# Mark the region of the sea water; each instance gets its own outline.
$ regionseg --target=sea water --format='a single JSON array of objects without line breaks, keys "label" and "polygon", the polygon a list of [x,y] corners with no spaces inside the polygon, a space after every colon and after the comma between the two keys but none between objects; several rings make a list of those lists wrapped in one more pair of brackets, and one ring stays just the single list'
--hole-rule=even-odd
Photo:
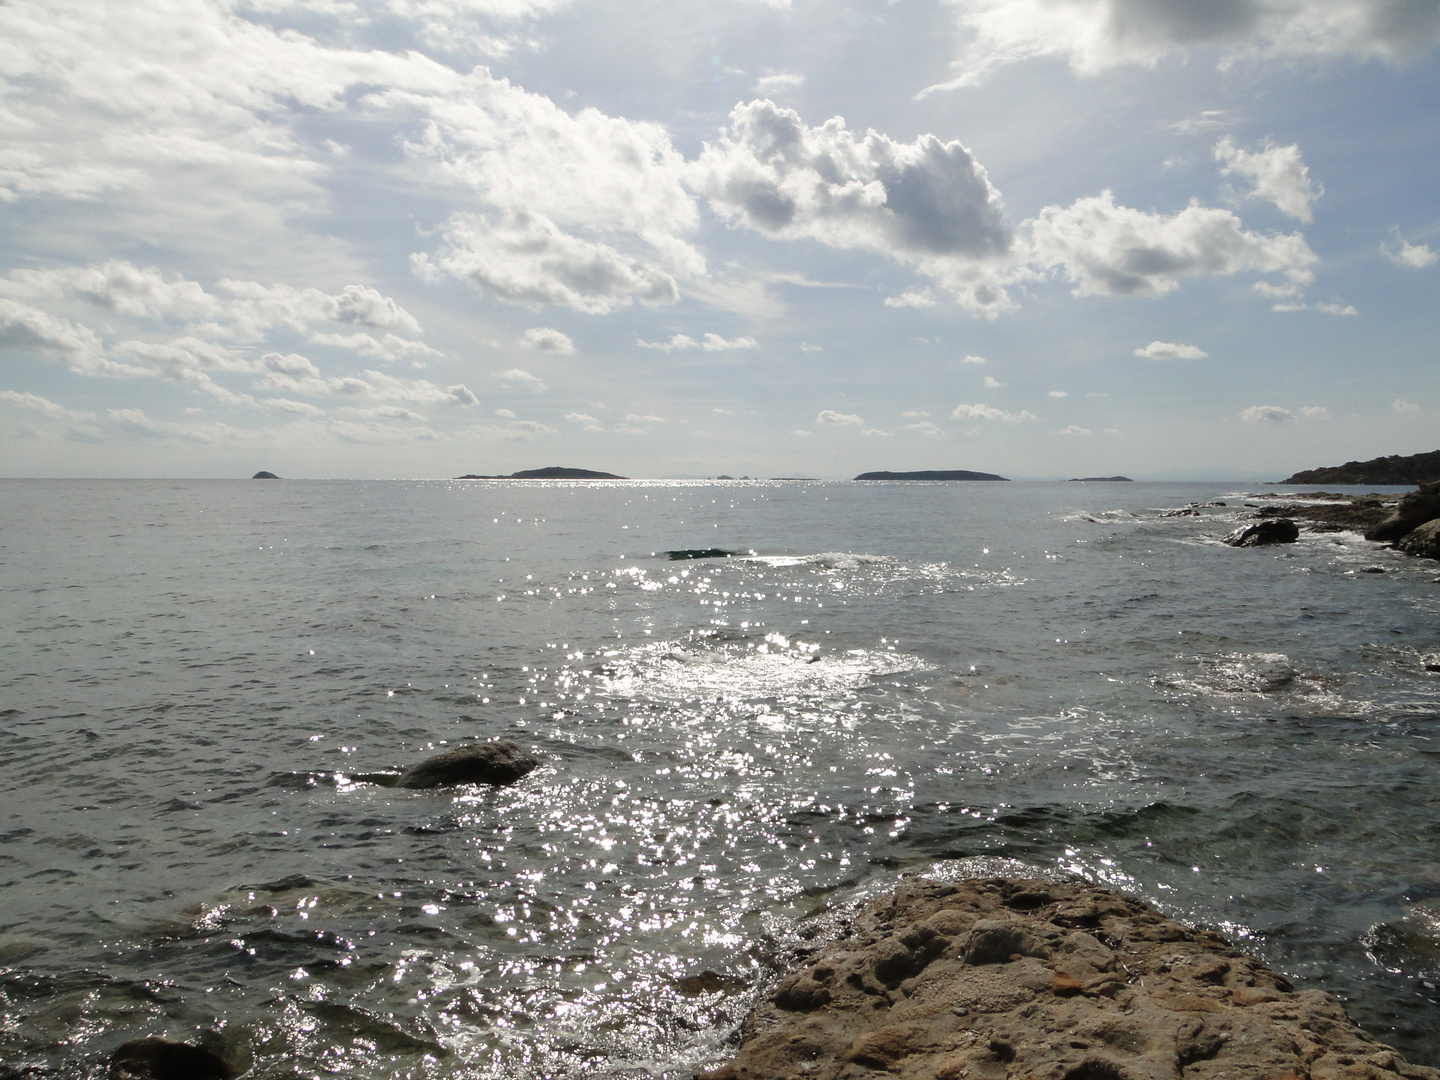
[{"label": "sea water", "polygon": [[[1440,672],[1440,565],[1382,549],[1351,533],[1304,533],[1296,545],[1242,551],[1218,541],[1278,489],[1231,484],[1094,483],[0,481],[0,1073],[40,1077],[100,1076],[115,1045],[146,1034],[207,1043],[259,1077],[682,1077],[722,1059],[736,1024],[775,977],[806,920],[936,867],[1069,872],[1131,893],[1184,920],[1218,929],[1304,987],[1337,993],[1360,1023],[1422,1064],[1440,1063]],[[544,764],[514,787],[410,791],[367,781],[466,742],[505,738],[529,747]],[[674,560],[666,552],[715,548],[733,557]]]}]

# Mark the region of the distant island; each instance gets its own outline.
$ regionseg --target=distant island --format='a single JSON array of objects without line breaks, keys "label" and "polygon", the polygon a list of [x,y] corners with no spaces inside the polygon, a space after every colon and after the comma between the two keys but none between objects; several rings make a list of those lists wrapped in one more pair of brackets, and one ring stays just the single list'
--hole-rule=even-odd
[{"label": "distant island", "polygon": [[1120,475],[1100,477],[1100,476],[1077,478],[1071,478],[1070,482],[1133,482],[1131,477]]},{"label": "distant island", "polygon": [[252,479],[281,479],[277,475],[272,472],[262,470],[253,475]]},{"label": "distant island", "polygon": [[862,473],[853,479],[859,481],[1008,481],[1008,478],[994,474],[963,470],[922,470],[901,472],[879,471]]},{"label": "distant island", "polygon": [[1340,466],[1313,469],[1297,472],[1280,483],[1291,484],[1390,485],[1418,485],[1440,480],[1440,450],[1406,456],[1394,455],[1374,458],[1364,462],[1350,461]]},{"label": "distant island", "polygon": [[482,479],[609,479],[623,480],[629,478],[605,472],[576,468],[553,466],[536,469],[523,470],[507,475],[492,475],[468,474],[456,478],[461,480]]}]

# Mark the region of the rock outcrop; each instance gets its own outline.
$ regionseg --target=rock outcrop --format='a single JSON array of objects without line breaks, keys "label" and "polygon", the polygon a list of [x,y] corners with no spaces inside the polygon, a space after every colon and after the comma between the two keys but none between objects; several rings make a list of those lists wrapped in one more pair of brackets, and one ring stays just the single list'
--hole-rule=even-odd
[{"label": "rock outcrop", "polygon": [[405,770],[395,784],[402,788],[430,788],[463,784],[509,785],[521,779],[540,764],[540,760],[513,741],[499,741],[462,747],[425,760]]},{"label": "rock outcrop", "polygon": [[272,472],[261,470],[252,476],[252,479],[279,479],[281,478]]},{"label": "rock outcrop", "polygon": [[1252,523],[1238,528],[1222,538],[1224,543],[1238,547],[1252,547],[1295,542],[1299,535],[1299,529],[1295,522],[1287,518],[1275,518]]},{"label": "rock outcrop", "polygon": [[1440,480],[1420,486],[1416,491],[1407,493],[1400,498],[1394,510],[1384,519],[1364,533],[1367,540],[1389,542],[1397,541],[1425,523],[1440,517]]},{"label": "rock outcrop", "polygon": [[208,1050],[190,1044],[174,1042],[156,1037],[128,1041],[113,1052],[109,1060],[108,1080],[233,1080],[238,1070]]},{"label": "rock outcrop", "polygon": [[701,1075],[701,1080],[866,1080],[881,1074],[911,1080],[1440,1080],[1440,1070],[1413,1065],[1357,1027],[1334,998],[1317,990],[1296,992],[1289,982],[1211,932],[1182,925],[1123,895],[1083,884],[995,878],[949,884],[913,879],[861,909],[841,938],[810,956],[803,968],[784,979],[742,1025],[739,1050],[731,1062]]},{"label": "rock outcrop", "polygon": [[1395,548],[1410,555],[1440,559],[1440,519],[1431,520],[1407,533],[1396,542]]}]

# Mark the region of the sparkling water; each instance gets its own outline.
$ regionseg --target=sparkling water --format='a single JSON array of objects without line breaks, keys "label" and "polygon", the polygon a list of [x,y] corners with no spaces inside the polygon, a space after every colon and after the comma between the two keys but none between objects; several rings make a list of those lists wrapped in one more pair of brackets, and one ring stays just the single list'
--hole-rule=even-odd
[{"label": "sparkling water", "polygon": [[[1303,986],[1335,992],[1364,1026],[1422,1064],[1440,1063],[1440,672],[1440,565],[1378,548],[1352,533],[1304,533],[1298,545],[1241,551],[1218,543],[1272,487],[1123,483],[0,481],[0,1059],[14,1076],[100,1076],[115,1045],[146,1034],[207,1043],[258,1077],[682,1077],[722,1059],[735,1026],[770,981],[806,919],[954,859],[1066,871],[1131,892],[1179,918],[1219,929]],[[513,787],[412,791],[370,781],[458,744],[502,737],[531,748],[544,765]],[[716,548],[731,557],[670,558]]]}]

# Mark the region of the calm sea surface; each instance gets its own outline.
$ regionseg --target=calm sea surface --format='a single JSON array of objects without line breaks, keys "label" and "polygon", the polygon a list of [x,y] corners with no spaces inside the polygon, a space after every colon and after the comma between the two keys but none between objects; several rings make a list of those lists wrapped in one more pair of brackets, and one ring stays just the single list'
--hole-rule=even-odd
[{"label": "calm sea surface", "polygon": [[[99,1077],[110,1049],[142,1034],[206,1041],[260,1077],[680,1077],[725,1055],[725,1041],[792,944],[803,919],[954,859],[1009,859],[1114,885],[1189,921],[1218,928],[1302,985],[1337,993],[1364,1025],[1418,1062],[1440,1066],[1440,683],[1424,661],[1440,650],[1440,565],[1381,550],[1352,534],[1308,534],[1284,549],[1234,550],[1217,543],[1264,489],[1222,484],[875,484],[784,482],[323,482],[0,481],[0,1075]],[[510,789],[401,790],[359,780],[470,740],[516,739],[545,763]],[[717,547],[753,556],[671,562],[665,551]],[[1219,499],[1190,517],[1165,512]]]}]

